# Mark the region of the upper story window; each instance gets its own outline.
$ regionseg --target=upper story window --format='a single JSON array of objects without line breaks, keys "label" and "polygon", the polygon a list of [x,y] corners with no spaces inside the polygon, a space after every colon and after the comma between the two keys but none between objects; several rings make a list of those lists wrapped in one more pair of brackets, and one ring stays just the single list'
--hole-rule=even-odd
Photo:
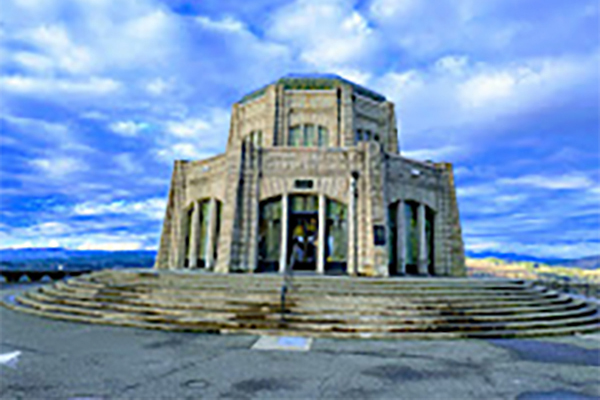
[{"label": "upper story window", "polygon": [[355,141],[357,144],[362,141],[368,141],[372,140],[379,141],[379,135],[374,133],[369,130],[357,129],[355,133]]},{"label": "upper story window", "polygon": [[252,131],[248,136],[250,142],[256,147],[262,147],[263,144],[262,139],[262,131],[258,130],[256,131]]},{"label": "upper story window", "polygon": [[312,124],[306,124],[304,125],[297,125],[290,128],[288,140],[288,145],[294,147],[328,147],[328,131],[326,127]]},{"label": "upper story window", "polygon": [[328,132],[327,128],[323,127],[324,126],[319,126],[318,129],[318,146],[321,147],[328,147],[329,141]]}]

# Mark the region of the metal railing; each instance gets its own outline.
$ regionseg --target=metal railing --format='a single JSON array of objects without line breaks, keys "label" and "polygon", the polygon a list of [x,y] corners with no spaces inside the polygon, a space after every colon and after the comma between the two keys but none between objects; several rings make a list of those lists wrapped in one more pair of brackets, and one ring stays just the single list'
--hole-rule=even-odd
[{"label": "metal railing", "polygon": [[286,305],[286,301],[288,292],[293,288],[293,268],[296,261],[297,248],[297,244],[295,244],[292,249],[292,256],[290,260],[289,264],[285,265],[282,276],[282,282],[280,292],[280,317],[281,321],[285,321]]}]

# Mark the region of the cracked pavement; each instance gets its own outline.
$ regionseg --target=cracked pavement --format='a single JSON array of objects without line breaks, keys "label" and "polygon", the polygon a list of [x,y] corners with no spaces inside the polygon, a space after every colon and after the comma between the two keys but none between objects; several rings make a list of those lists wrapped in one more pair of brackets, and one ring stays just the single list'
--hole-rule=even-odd
[{"label": "cracked pavement", "polygon": [[[22,353],[15,369],[0,364],[0,399],[93,398],[162,399],[232,398],[237,399],[268,398],[335,398],[454,399],[517,399],[521,400],[560,399],[594,399],[600,397],[600,335],[517,340],[388,341],[315,339],[308,352],[251,350],[258,336],[179,333],[97,325],[88,325],[41,318],[16,312],[0,307],[0,354],[18,350]],[[3,297],[23,288],[5,285],[0,291]]]}]

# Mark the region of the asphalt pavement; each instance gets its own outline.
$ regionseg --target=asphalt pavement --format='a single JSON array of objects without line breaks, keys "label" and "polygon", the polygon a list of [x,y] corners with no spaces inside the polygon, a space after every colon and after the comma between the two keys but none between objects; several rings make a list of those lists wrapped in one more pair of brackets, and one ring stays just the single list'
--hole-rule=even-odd
[{"label": "asphalt pavement", "polygon": [[[600,399],[600,334],[536,339],[417,341],[348,340],[263,337],[244,335],[218,335],[168,332],[66,322],[19,313],[0,307],[0,399],[113,399],[210,399],[215,398],[334,399],[476,399],[567,400]],[[1,285],[0,295],[4,298],[32,285]],[[1,361],[13,357],[10,363]]]}]

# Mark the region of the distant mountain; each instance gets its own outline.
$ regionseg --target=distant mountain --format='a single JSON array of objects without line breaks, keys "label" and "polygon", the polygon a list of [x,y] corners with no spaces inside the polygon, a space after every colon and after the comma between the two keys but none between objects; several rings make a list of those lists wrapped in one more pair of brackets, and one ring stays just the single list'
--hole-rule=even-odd
[{"label": "distant mountain", "polygon": [[526,255],[513,253],[505,253],[489,251],[485,252],[480,252],[466,251],[466,256],[479,259],[484,258],[496,258],[507,261],[516,262],[534,262],[550,264],[557,264],[568,260],[556,258],[545,258]]},{"label": "distant mountain", "polygon": [[466,255],[471,258],[481,259],[482,258],[495,258],[510,262],[533,262],[542,263],[555,266],[575,267],[585,269],[595,269],[600,268],[600,255],[575,259],[544,258],[525,255],[512,253],[488,252],[476,252],[466,251]]},{"label": "distant mountain", "polygon": [[557,265],[569,267],[575,267],[583,269],[596,269],[600,268],[600,255],[587,257],[571,260],[565,260],[553,265]]},{"label": "distant mountain", "polygon": [[156,252],[148,250],[122,251],[80,250],[73,250],[61,248],[23,248],[21,249],[0,249],[0,267],[6,269],[55,269],[61,266],[65,269],[95,269],[132,267],[141,268],[153,266]]}]

